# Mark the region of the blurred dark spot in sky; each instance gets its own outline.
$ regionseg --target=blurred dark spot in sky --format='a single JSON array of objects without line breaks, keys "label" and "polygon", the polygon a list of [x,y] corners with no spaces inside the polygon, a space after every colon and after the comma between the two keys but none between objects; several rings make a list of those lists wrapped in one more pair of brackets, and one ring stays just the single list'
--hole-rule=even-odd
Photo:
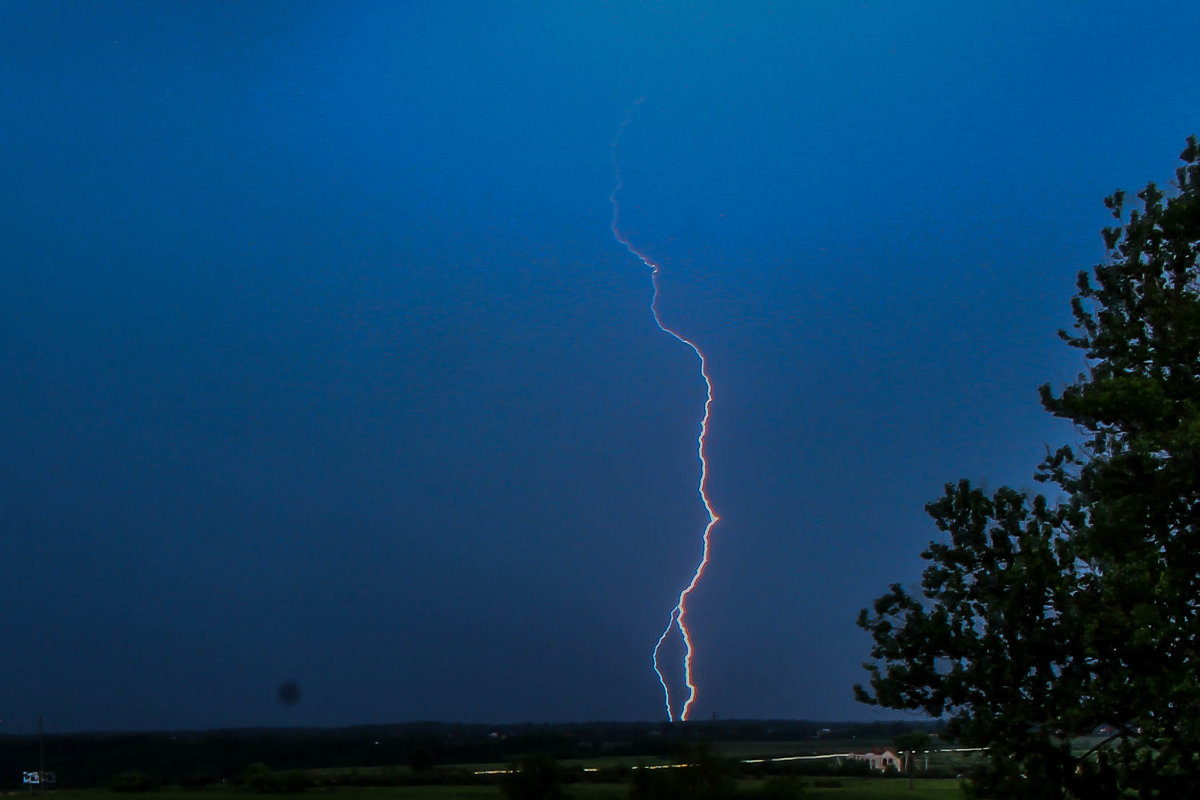
[{"label": "blurred dark spot in sky", "polygon": [[299,685],[295,680],[287,679],[280,683],[277,690],[277,696],[280,703],[285,706],[294,706],[301,700],[301,690]]}]

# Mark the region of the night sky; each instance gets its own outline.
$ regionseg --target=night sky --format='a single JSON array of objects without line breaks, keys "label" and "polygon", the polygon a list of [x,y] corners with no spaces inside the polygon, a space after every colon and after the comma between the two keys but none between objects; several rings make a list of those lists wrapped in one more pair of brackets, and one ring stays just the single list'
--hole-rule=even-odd
[{"label": "night sky", "polygon": [[[649,653],[699,555],[696,437],[704,390],[693,353],[653,325],[648,272],[610,234],[613,136],[641,97],[619,143],[621,224],[633,243],[662,266],[662,315],[706,352],[714,384],[710,491],[719,512],[711,568],[690,603],[700,694],[692,717],[895,718],[852,701],[870,639],[853,625],[858,610],[896,581],[914,582],[933,529],[922,508],[958,477],[1027,488],[1044,448],[1077,438],[1039,409],[1037,384],[1068,382],[1083,364],[1059,339],[1077,273],[1103,258],[1104,195],[1171,178],[1186,136],[1200,131],[1199,4],[1091,2],[64,3],[40,1],[0,4],[0,606],[0,733],[79,730],[347,724],[425,719],[488,722],[666,719]],[[278,687],[292,679],[301,693],[283,704]]]}]

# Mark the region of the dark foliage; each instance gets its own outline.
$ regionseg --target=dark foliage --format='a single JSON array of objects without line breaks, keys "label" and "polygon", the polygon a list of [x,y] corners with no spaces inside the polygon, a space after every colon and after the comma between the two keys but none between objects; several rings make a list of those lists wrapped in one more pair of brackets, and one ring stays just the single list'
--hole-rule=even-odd
[{"label": "dark foliage", "polygon": [[735,763],[718,755],[706,742],[692,746],[681,747],[676,754],[677,766],[666,768],[652,768],[640,763],[630,776],[629,800],[720,800],[737,796]]},{"label": "dark foliage", "polygon": [[131,792],[135,793],[146,792],[158,788],[159,784],[153,777],[144,772],[132,770],[114,776],[109,786],[112,790],[118,792]]},{"label": "dark foliage", "polygon": [[799,800],[807,796],[806,786],[803,782],[793,776],[777,776],[767,780],[764,784],[759,795],[764,800]]},{"label": "dark foliage", "polygon": [[250,765],[234,779],[234,783],[256,793],[269,794],[292,794],[302,792],[314,785],[314,781],[305,773],[299,770],[275,771],[262,762]]},{"label": "dark foliage", "polygon": [[508,800],[562,800],[564,796],[562,771],[557,763],[551,756],[541,753],[526,755],[519,763],[514,765],[503,781],[501,787]]}]

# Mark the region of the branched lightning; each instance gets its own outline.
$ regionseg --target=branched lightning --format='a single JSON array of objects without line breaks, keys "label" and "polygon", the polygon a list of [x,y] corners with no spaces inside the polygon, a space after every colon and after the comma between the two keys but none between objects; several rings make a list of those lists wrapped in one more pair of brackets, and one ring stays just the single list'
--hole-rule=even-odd
[{"label": "branched lightning", "polygon": [[713,388],[705,355],[696,343],[663,323],[658,306],[661,266],[636,248],[620,229],[618,195],[624,186],[616,152],[622,135],[632,119],[634,109],[641,103],[640,98],[628,111],[612,142],[611,153],[615,182],[609,198],[612,209],[611,230],[615,239],[650,270],[653,291],[650,306],[654,321],[661,330],[687,346],[695,353],[706,388],[706,396],[697,439],[697,453],[700,464],[698,492],[709,518],[703,532],[701,557],[690,580],[680,593],[667,625],[652,650],[652,665],[663,688],[666,711],[670,722],[676,719],[670,686],[660,667],[660,651],[673,630],[677,629],[684,645],[683,670],[687,696],[678,713],[678,720],[687,721],[698,692],[693,673],[694,644],[687,623],[687,601],[703,576],[709,561],[712,530],[720,519],[713,507],[707,488],[709,469],[706,448],[713,398]]}]

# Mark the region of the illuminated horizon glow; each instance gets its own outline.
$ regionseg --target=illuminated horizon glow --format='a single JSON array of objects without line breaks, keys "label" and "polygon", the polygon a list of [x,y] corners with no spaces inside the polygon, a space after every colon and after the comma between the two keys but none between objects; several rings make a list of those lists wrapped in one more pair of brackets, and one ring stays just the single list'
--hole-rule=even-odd
[{"label": "illuminated horizon glow", "polygon": [[650,270],[653,291],[650,306],[653,318],[658,328],[689,347],[698,358],[700,374],[706,386],[706,396],[697,442],[697,454],[700,464],[698,492],[709,518],[703,532],[701,557],[690,580],[681,591],[668,623],[652,650],[652,665],[662,687],[668,720],[675,721],[671,687],[660,667],[659,653],[674,628],[678,630],[684,646],[683,673],[688,695],[677,714],[680,721],[686,721],[699,692],[693,676],[694,644],[687,623],[687,601],[701,579],[709,563],[712,531],[720,519],[713,506],[707,490],[709,471],[706,448],[713,398],[713,387],[705,355],[696,343],[663,323],[658,306],[661,266],[637,248],[620,230],[618,195],[624,186],[617,156],[618,145],[625,128],[630,124],[635,109],[645,98],[639,98],[628,110],[612,142],[611,156],[615,182],[608,198],[612,207],[611,231],[615,239]]}]

